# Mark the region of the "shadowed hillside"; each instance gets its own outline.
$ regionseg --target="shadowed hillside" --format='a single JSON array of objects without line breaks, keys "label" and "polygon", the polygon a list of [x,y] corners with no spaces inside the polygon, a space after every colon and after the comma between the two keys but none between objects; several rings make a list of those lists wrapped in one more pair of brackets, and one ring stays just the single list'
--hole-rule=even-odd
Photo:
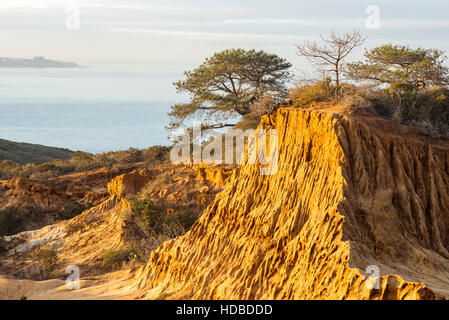
[{"label": "shadowed hillside", "polygon": [[52,161],[58,159],[62,159],[64,160],[69,159],[73,156],[74,152],[70,150],[61,148],[51,147],[40,145],[34,144],[13,142],[1,139],[0,140],[0,161],[5,160],[10,160],[20,164],[33,163],[42,163]]}]

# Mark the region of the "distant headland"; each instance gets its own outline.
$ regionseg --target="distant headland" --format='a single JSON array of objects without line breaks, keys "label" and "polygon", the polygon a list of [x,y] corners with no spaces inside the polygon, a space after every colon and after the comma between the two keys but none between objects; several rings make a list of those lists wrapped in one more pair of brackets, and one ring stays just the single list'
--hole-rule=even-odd
[{"label": "distant headland", "polygon": [[0,58],[0,68],[76,68],[80,67],[78,64],[69,62],[62,62],[53,60],[49,60],[43,57],[38,56],[32,59],[14,58]]}]

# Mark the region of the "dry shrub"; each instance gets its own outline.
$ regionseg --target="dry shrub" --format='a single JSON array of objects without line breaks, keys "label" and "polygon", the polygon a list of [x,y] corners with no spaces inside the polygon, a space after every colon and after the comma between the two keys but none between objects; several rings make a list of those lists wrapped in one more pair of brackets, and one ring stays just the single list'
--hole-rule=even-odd
[{"label": "dry shrub", "polygon": [[112,270],[116,268],[121,266],[124,262],[126,262],[130,261],[133,257],[128,249],[117,250],[113,249],[109,249],[105,251],[103,258],[103,268],[107,270]]},{"label": "dry shrub", "polygon": [[294,107],[311,107],[316,106],[317,103],[322,102],[334,102],[336,97],[336,88],[331,83],[329,79],[327,80],[320,81],[312,85],[303,85],[297,84],[294,88],[289,91],[289,98],[293,103]]},{"label": "dry shrub", "polygon": [[41,273],[42,273],[46,280],[49,276],[54,270],[56,266],[58,261],[58,257],[57,250],[54,248],[40,248],[35,250],[34,254],[37,261],[39,265]]}]

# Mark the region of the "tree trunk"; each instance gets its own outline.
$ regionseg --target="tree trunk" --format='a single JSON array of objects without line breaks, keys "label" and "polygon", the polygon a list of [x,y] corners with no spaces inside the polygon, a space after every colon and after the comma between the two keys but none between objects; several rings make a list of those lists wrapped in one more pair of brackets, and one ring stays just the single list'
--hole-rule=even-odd
[{"label": "tree trunk", "polygon": [[339,68],[337,64],[336,67],[335,71],[336,75],[336,86],[339,87],[340,80],[339,77]]}]

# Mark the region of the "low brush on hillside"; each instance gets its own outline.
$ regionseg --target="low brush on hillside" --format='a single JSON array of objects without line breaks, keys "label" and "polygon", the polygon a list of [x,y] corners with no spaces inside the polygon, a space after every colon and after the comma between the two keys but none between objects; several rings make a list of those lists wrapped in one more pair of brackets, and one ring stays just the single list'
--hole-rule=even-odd
[{"label": "low brush on hillside", "polygon": [[57,160],[65,160],[69,159],[73,156],[74,152],[70,150],[62,148],[51,147],[40,145],[35,144],[14,142],[0,139],[0,162],[4,160],[9,160],[21,165],[29,163],[40,163],[52,161]]},{"label": "low brush on hillside", "polygon": [[39,163],[30,163],[22,165],[11,160],[4,160],[0,162],[0,179],[9,179],[14,177],[27,178],[50,178],[77,172],[81,172],[103,168],[111,168],[117,165],[144,162],[149,166],[154,166],[167,162],[170,148],[163,146],[155,146],[141,150],[133,148],[123,151],[119,151],[96,154],[91,154],[79,151],[72,153],[64,160],[54,160],[49,162]]}]

